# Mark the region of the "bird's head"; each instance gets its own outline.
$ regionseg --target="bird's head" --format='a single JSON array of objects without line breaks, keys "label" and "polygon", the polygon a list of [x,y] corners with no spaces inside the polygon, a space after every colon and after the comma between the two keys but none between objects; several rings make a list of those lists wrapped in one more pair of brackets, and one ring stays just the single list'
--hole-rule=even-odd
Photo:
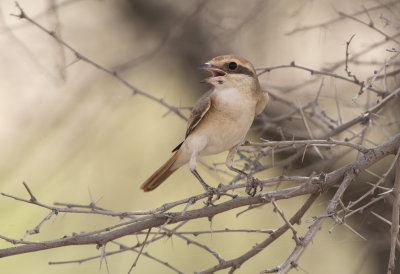
[{"label": "bird's head", "polygon": [[227,87],[236,87],[256,84],[258,86],[258,80],[256,72],[253,66],[249,61],[242,57],[233,55],[222,55],[224,56],[219,56],[212,59],[206,63],[200,65],[200,68],[210,71],[212,74],[212,76],[205,79],[204,78],[204,82],[209,83],[215,86],[216,88],[224,86]]}]

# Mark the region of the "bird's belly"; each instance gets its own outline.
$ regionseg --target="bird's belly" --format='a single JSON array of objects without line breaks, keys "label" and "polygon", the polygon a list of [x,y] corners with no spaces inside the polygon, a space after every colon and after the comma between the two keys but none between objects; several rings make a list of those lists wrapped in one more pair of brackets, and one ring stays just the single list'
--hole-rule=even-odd
[{"label": "bird's belly", "polygon": [[208,141],[202,152],[199,154],[204,155],[216,154],[228,150],[242,142],[253,121],[253,117],[248,115],[244,115],[241,117],[237,117],[237,119],[220,119],[215,125],[215,130],[208,132],[207,137]]}]

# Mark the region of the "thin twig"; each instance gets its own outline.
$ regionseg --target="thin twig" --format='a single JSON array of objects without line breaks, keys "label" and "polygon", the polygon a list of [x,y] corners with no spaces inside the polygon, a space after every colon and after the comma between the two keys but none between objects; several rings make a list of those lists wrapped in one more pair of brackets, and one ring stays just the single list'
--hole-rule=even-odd
[{"label": "thin twig", "polygon": [[151,228],[150,229],[149,227],[148,232],[143,243],[142,244],[138,254],[137,255],[135,260],[131,266],[128,272],[128,274],[130,274],[132,270],[136,265],[141,254],[142,254],[144,247],[146,244],[148,238],[150,234]]},{"label": "thin twig", "polygon": [[400,162],[399,157],[396,161],[396,173],[393,188],[393,196],[394,196],[392,204],[392,215],[391,232],[391,236],[390,255],[388,265],[388,269],[387,273],[389,274],[394,273],[395,267],[395,258],[396,244],[398,240],[399,226],[399,217],[400,195]]},{"label": "thin twig", "polygon": [[[357,85],[363,88],[363,84],[361,82],[357,82],[353,79],[346,77],[327,71],[325,71],[313,69],[298,65],[294,62],[290,63],[292,64],[286,65],[282,65],[263,67],[258,68],[256,69],[261,71],[258,74],[259,76],[267,72],[274,70],[288,68],[294,68],[303,70],[307,71],[311,73],[311,75],[325,75],[334,78],[350,82]],[[385,92],[376,89],[371,86],[365,86],[365,88],[374,92],[378,95],[382,96],[386,94]],[[351,61],[352,58],[347,59]]]},{"label": "thin twig", "polygon": [[100,264],[100,271],[101,269],[103,260],[104,260],[106,267],[107,273],[111,273],[109,272],[109,268],[107,260],[107,253],[105,249],[106,248],[106,244],[104,244],[99,248],[101,249]]},{"label": "thin twig", "polygon": [[297,245],[301,245],[302,243],[297,236],[297,231],[291,223],[286,218],[284,215],[283,211],[279,208],[274,200],[272,200],[271,203],[273,204],[274,208],[278,213],[284,221],[289,227],[291,230],[293,234],[293,239],[295,240],[296,244]]},{"label": "thin twig", "polygon": [[[102,256],[100,255],[95,255],[97,256],[93,256],[81,259],[74,260],[60,261],[50,261],[49,264],[50,265],[71,264],[76,263],[80,264],[89,261],[100,258]],[[105,255],[110,256],[122,253],[123,252],[132,251],[139,254],[139,250],[137,250],[137,246],[131,247],[129,247],[123,244],[114,241],[111,242],[119,246],[119,250],[107,252]],[[177,273],[182,274],[183,272],[172,266],[168,263],[161,260],[151,255],[147,252],[142,252],[142,256],[144,256],[161,264]]]},{"label": "thin twig", "polygon": [[339,15],[357,22],[368,27],[372,29],[378,33],[384,36],[386,40],[390,40],[398,44],[400,44],[400,41],[399,41],[394,38],[390,37],[391,36],[387,34],[375,27],[376,26],[372,23],[367,23],[351,15],[349,15],[343,12],[339,12]]},{"label": "thin twig", "polygon": [[[235,269],[239,267],[245,262],[257,254],[272,243],[290,228],[286,223],[278,229],[269,237],[260,243],[257,244],[251,249],[242,255],[236,258],[214,266],[210,268],[198,273],[203,274],[214,273],[219,270],[229,268],[233,268]],[[306,201],[298,211],[290,218],[289,222],[292,224],[299,222],[305,213],[318,197],[318,194],[312,194]]]},{"label": "thin twig", "polygon": [[334,139],[324,140],[320,140],[311,139],[307,140],[303,140],[283,141],[274,141],[264,140],[264,142],[247,142],[242,145],[245,146],[268,147],[279,147],[290,146],[301,145],[320,146],[333,147],[337,145],[340,146],[345,146],[353,148],[363,153],[368,153],[369,149],[361,145],[348,142],[335,140]]},{"label": "thin twig", "polygon": [[29,194],[31,198],[30,197],[30,201],[33,203],[36,203],[38,201],[36,197],[35,197],[30,189],[26,183],[27,182],[23,182],[23,184],[25,188]]},{"label": "thin twig", "polygon": [[[315,235],[320,229],[325,218],[318,218],[315,222],[308,230],[303,239],[303,245],[297,245],[290,256],[278,267],[279,271],[276,273],[282,273],[288,269],[296,266],[299,259],[310,242],[311,242]],[[358,173],[360,171],[357,169],[353,169],[348,172],[345,176],[343,180],[338,189],[325,210],[324,215],[328,215],[335,210],[338,203],[344,192]]]},{"label": "thin twig", "polygon": [[[285,34],[290,35],[294,34],[298,32],[302,32],[315,29],[327,28],[329,26],[342,20],[343,20],[343,16],[338,16],[338,17],[326,21],[322,23],[315,24],[307,26],[299,27],[295,28],[291,31]],[[379,3],[378,5],[371,7],[367,9],[364,8],[363,10],[352,13],[351,16],[356,16],[372,11],[384,8],[385,7],[391,7],[398,3],[398,1],[396,0],[397,1],[393,1],[386,3],[383,4]]]},{"label": "thin twig", "polygon": [[348,65],[349,55],[349,47],[352,40],[355,36],[355,34],[353,34],[347,42],[346,40],[346,47],[345,64],[345,70],[348,76],[353,78],[355,82],[360,83],[361,83],[358,79],[354,74],[350,72]]},{"label": "thin twig", "polygon": [[385,62],[378,70],[374,72],[374,76],[372,77],[371,78],[353,98],[352,101],[355,102],[359,97],[361,95],[368,89],[371,88],[376,79],[381,73],[381,72],[385,70],[386,66],[390,65],[393,61],[396,58],[400,55],[400,51],[398,52],[397,52],[388,59],[390,60],[385,61]]},{"label": "thin twig", "polygon": [[18,2],[16,2],[16,6],[19,10],[20,13],[16,15],[12,13],[12,15],[21,19],[25,19],[55,39],[59,43],[68,49],[75,55],[77,59],[81,60],[89,64],[98,69],[115,78],[121,83],[132,91],[133,95],[137,94],[145,97],[151,100],[156,102],[165,107],[170,111],[174,113],[182,119],[187,120],[186,116],[182,114],[178,108],[167,103],[165,101],[163,98],[157,98],[154,96],[137,88],[131,84],[126,80],[119,75],[116,71],[112,71],[104,67],[92,60],[86,57],[76,50],[70,45],[58,36],[54,31],[50,31],[27,15],[24,11],[20,6]]},{"label": "thin twig", "polygon": [[38,234],[40,231],[41,226],[53,216],[58,214],[58,212],[54,210],[52,210],[35,228],[31,229],[26,231],[25,235],[21,238],[22,242],[28,235]]}]

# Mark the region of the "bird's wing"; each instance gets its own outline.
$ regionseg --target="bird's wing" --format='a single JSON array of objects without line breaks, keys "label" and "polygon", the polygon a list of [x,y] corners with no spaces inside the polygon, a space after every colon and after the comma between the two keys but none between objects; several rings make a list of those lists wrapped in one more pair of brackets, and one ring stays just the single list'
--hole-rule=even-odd
[{"label": "bird's wing", "polygon": [[211,89],[205,93],[196,103],[193,108],[190,116],[188,121],[188,125],[186,133],[185,138],[186,139],[199,123],[209,109],[211,105],[211,96],[213,89]]},{"label": "bird's wing", "polygon": [[269,100],[269,96],[267,91],[263,90],[258,101],[256,107],[255,115],[258,115],[262,113],[266,106]]},{"label": "bird's wing", "polygon": [[[188,121],[187,132],[186,130],[185,139],[186,139],[200,122],[201,120],[210,108],[211,104],[211,95],[213,91],[213,89],[211,89],[205,93],[196,103],[192,109],[192,111]],[[183,142],[182,141],[172,152],[176,151],[179,149]]]}]

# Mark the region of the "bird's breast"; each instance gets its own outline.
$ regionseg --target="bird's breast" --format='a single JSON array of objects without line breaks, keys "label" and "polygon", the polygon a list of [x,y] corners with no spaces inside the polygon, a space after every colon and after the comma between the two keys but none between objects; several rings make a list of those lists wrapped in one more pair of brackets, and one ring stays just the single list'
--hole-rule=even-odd
[{"label": "bird's breast", "polygon": [[200,155],[206,155],[219,153],[228,150],[242,142],[254,119],[255,113],[255,109],[257,101],[251,96],[238,89],[232,88],[214,90],[211,96],[211,106],[200,122],[189,136],[188,136],[183,145],[184,154],[190,155],[194,152],[199,152]]},{"label": "bird's breast", "polygon": [[256,102],[253,98],[243,91],[236,88],[226,88],[228,89],[216,90],[211,97],[212,102],[211,107],[213,111],[218,112],[224,117],[233,119],[237,119],[243,116],[253,116],[254,119],[254,114]]},{"label": "bird's breast", "polygon": [[213,154],[228,150],[242,141],[250,127],[254,119],[255,113],[255,107],[256,103],[247,95],[236,89],[228,89],[224,90],[219,90],[213,94],[211,98],[212,102],[209,110],[198,127],[198,134],[207,136],[207,142],[202,153],[204,155]]}]

